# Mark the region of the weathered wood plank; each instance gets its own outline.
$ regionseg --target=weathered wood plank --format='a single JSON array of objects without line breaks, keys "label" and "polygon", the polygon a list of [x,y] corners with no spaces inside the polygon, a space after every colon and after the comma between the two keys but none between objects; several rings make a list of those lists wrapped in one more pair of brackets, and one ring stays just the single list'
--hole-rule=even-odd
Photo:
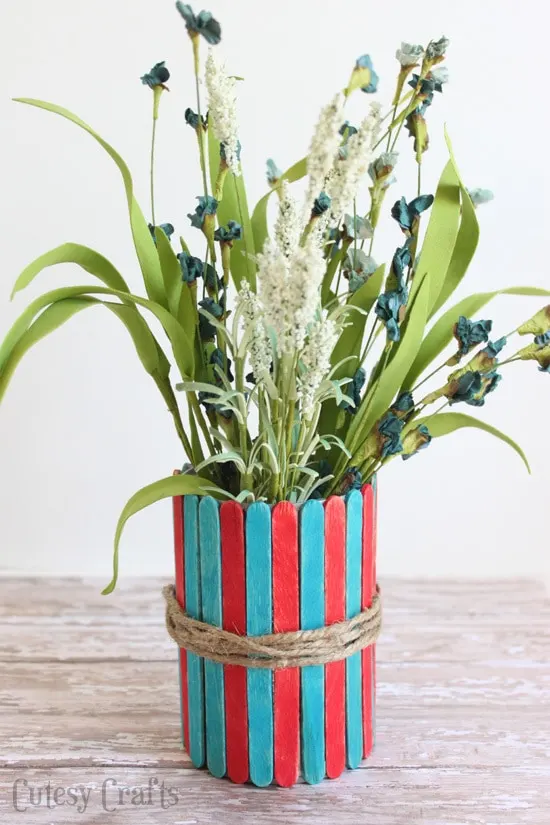
[{"label": "weathered wood plank", "polygon": [[[497,822],[501,825],[549,825],[550,801],[547,791],[550,780],[550,768],[537,768],[453,770],[385,768],[374,772],[358,771],[347,773],[341,781],[323,783],[314,787],[302,784],[285,791],[234,785],[227,780],[217,780],[202,771],[191,770],[111,769],[59,769],[48,771],[29,771],[22,776],[4,772],[0,777],[0,816],[6,815],[6,821],[18,821],[23,814],[14,812],[13,782],[23,778],[29,785],[17,784],[16,804],[24,810],[25,825],[73,825],[80,815],[86,823],[115,821],[120,825],[156,825],[160,823],[174,825],[242,825],[243,820],[258,825],[271,825],[282,820],[289,825],[423,825],[478,825]],[[82,788],[86,791],[87,807],[77,815],[75,806],[61,805],[54,807],[53,794],[56,788],[64,789],[56,794],[59,802],[68,801],[68,788],[78,789],[77,801],[84,807]],[[48,810],[45,789],[40,809],[29,806],[30,788],[46,787],[49,782],[52,803]],[[161,798],[161,785],[164,781],[164,794]]]},{"label": "weathered wood plank", "polygon": [[[80,618],[88,623],[96,616],[105,622],[128,615],[141,616],[143,620],[150,618],[154,623],[158,614],[158,597],[167,578],[127,578],[121,580],[113,594],[103,597],[100,592],[110,574],[106,571],[106,579],[79,577],[0,577],[0,618],[29,617],[42,617],[46,616]],[[530,580],[506,579],[498,580],[444,580],[382,579],[382,587],[385,597],[395,606],[401,605],[406,614],[416,615],[418,611],[430,615],[448,615],[457,611],[464,615],[489,614],[520,617],[526,612],[531,614],[531,618],[543,613],[547,618],[550,614],[550,599],[541,583]]]},{"label": "weathered wood plank", "polygon": [[[52,663],[36,668],[32,663],[15,663],[3,672],[0,687],[0,716],[2,720],[0,764],[22,765],[85,764],[188,765],[188,760],[180,745],[177,673],[173,663],[129,663],[66,664]],[[510,766],[550,759],[550,743],[543,719],[550,716],[550,665],[534,665],[526,669],[459,664],[442,666],[432,663],[379,664],[378,733],[377,746],[368,766],[460,766]]]},{"label": "weathered wood plank", "polygon": [[[498,614],[484,612],[483,602],[479,599],[477,612],[469,615],[467,609],[436,613],[408,611],[405,596],[398,606],[399,597],[389,585],[384,594],[384,627],[377,654],[387,661],[479,662],[488,660],[522,664],[524,659],[548,661],[550,648],[550,610],[535,611],[541,602],[533,594],[531,605],[527,604],[516,610],[517,605],[513,603]],[[176,659],[176,649],[164,627],[163,604],[160,592],[147,586],[148,603],[142,602],[144,614],[131,612],[115,614],[98,610],[95,615],[8,617],[0,618],[0,663],[18,659],[37,661],[58,660],[62,661],[103,659],[146,661],[163,661]],[[75,599],[85,598],[86,593],[79,589],[75,594]],[[33,589],[31,598],[36,601],[37,591]],[[0,601],[4,591],[0,580]],[[132,602],[137,610],[140,603]]]}]

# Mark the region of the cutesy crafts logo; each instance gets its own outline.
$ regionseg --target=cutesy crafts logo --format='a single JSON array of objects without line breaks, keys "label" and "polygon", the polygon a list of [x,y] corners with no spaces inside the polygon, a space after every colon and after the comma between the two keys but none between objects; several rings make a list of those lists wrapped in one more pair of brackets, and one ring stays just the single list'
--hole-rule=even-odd
[{"label": "cutesy crafts logo", "polygon": [[42,784],[29,781],[24,776],[15,780],[12,787],[12,805],[15,812],[25,813],[35,808],[45,808],[51,810],[62,808],[72,808],[80,814],[99,809],[109,813],[115,813],[119,808],[148,807],[166,810],[175,806],[180,800],[180,795],[177,790],[167,785],[165,781],[152,776],[146,784],[131,786],[112,777],[107,778],[100,784],[93,782],[74,783],[69,786],[64,786],[48,781]]}]

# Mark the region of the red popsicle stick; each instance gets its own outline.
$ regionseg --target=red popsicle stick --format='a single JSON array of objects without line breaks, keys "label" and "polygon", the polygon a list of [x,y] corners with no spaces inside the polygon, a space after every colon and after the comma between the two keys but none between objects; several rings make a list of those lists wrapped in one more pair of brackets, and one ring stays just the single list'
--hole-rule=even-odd
[{"label": "red popsicle stick", "polygon": [[[273,611],[274,632],[298,631],[300,623],[299,598],[299,572],[298,527],[297,511],[293,504],[283,501],[276,505],[272,513]],[[300,677],[298,668],[289,668],[274,671],[274,779],[280,786],[289,787],[296,783],[299,774],[300,754]]]},{"label": "red popsicle stick", "polygon": [[[183,496],[174,496],[173,502],[174,543],[175,563],[175,579],[176,597],[182,609],[185,609],[185,577],[184,554]],[[183,735],[185,749],[189,755],[189,713],[187,667],[187,654],[185,650],[180,648],[179,653],[181,692],[181,706],[183,718]],[[173,475],[179,475],[181,471],[175,470]]]},{"label": "red popsicle stick", "polygon": [[[246,597],[244,523],[242,506],[233,500],[222,503],[220,510],[221,553],[222,567],[222,605],[223,629],[242,635],[246,635]],[[226,745],[227,774],[235,783],[245,783],[249,776],[248,749],[247,675],[245,667],[234,665],[224,665]]]},{"label": "red popsicle stick", "polygon": [[[375,572],[375,544],[376,538],[375,527],[374,494],[372,485],[368,484],[362,488],[363,504],[362,593],[362,610],[371,606],[376,585]],[[373,745],[373,729],[372,725],[373,711],[373,682],[374,660],[374,645],[362,650],[363,726],[363,755],[365,759],[371,752]]]},{"label": "red popsicle stick", "polygon": [[[325,624],[329,625],[346,619],[345,596],[346,558],[345,503],[342,497],[333,496],[325,502]],[[328,778],[336,778],[344,771],[345,763],[345,660],[325,664],[325,736],[326,770]]]}]

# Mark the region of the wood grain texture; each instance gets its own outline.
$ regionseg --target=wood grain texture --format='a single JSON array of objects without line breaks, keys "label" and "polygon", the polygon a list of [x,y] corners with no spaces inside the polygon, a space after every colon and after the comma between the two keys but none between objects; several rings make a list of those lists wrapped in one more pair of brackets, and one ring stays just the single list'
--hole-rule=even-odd
[{"label": "wood grain texture", "polygon": [[[125,581],[111,599],[99,596],[100,581],[28,579],[0,579],[0,722],[0,821],[15,825],[93,823],[206,825],[284,822],[288,825],[522,825],[547,825],[550,821],[550,638],[550,604],[540,584],[518,581],[486,582],[383,581],[385,631],[378,647],[378,736],[374,753],[358,770],[313,787],[303,784],[286,791],[235,786],[194,769],[181,749],[175,646],[164,642],[159,582]],[[81,786],[91,791],[86,815],[77,814],[73,806],[29,808],[25,813],[14,813],[12,790],[17,777],[37,787]],[[102,782],[114,777],[122,788],[147,788],[151,778],[179,791],[177,805],[163,811],[158,793],[153,793],[153,805],[137,807],[126,800],[110,815],[101,807]]]},{"label": "wood grain texture", "polygon": [[[187,611],[192,618],[202,619],[202,599],[200,579],[200,563],[198,497],[194,496],[184,496],[184,520],[185,528],[184,535],[185,549],[184,560],[185,564],[186,606]],[[204,764],[206,755],[205,749],[204,696],[204,664],[202,659],[194,654],[188,652],[187,661],[188,691],[189,707],[194,709],[193,713],[189,713],[189,754],[194,765],[199,768]]]},{"label": "wood grain texture", "polygon": [[[261,635],[272,632],[272,561],[271,512],[269,506],[263,502],[256,502],[248,508],[246,516],[246,582],[247,632],[251,635]],[[273,781],[274,763],[274,736],[273,675],[270,670],[249,669],[245,672],[248,700],[248,724],[250,763],[250,778],[254,784],[261,787],[269,785]]]},{"label": "wood grain texture", "polygon": [[[346,505],[346,618],[351,618],[361,612],[362,570],[362,500],[355,490],[347,496]],[[363,755],[362,692],[361,684],[362,662],[362,654],[360,650],[345,661],[346,671],[346,763],[349,768],[357,768]]]},{"label": "wood grain texture", "polygon": [[[324,575],[324,554],[319,552],[319,548],[324,546],[324,511],[322,502],[310,499],[304,505],[299,513],[300,536],[300,627],[305,630],[322,628],[325,622]],[[325,716],[325,669],[323,665],[313,665],[300,668],[301,684],[301,772],[306,782],[314,784],[319,782],[325,777],[326,769],[325,746],[325,730],[321,721]]]},{"label": "wood grain texture", "polygon": [[[219,504],[213,497],[202,497],[199,504],[199,531],[202,608],[204,622],[222,627],[222,584],[221,551],[219,516]],[[206,743],[206,760],[209,771],[216,777],[224,777],[226,770],[224,673],[222,664],[205,659],[204,665]]]},{"label": "wood grain texture", "polygon": [[[325,625],[343,621],[346,617],[346,508],[344,499],[339,496],[332,496],[325,503]],[[346,662],[343,660],[325,665],[325,739],[326,773],[329,778],[336,778],[343,772],[346,762],[346,693],[345,684]]]},{"label": "wood grain texture", "polygon": [[[288,502],[281,502],[273,508],[272,519],[273,604],[273,623],[275,632],[284,632],[298,630],[300,625],[298,517],[296,507]],[[275,781],[283,787],[292,786],[297,780],[300,762],[300,674],[298,668],[288,668],[274,672],[274,742],[275,746],[274,773]]]},{"label": "wood grain texture", "polygon": [[[185,610],[185,585],[183,499],[182,495],[172,499],[173,512],[174,558],[175,581],[176,595],[181,608]],[[179,673],[182,737],[183,744],[187,753],[190,751],[189,732],[188,676],[187,667],[187,652],[183,649],[178,649],[179,661]],[[180,471],[176,470],[173,475],[179,475]]]},{"label": "wood grain texture", "polygon": [[[363,504],[362,531],[362,586],[361,605],[363,610],[371,607],[376,585],[376,573],[375,564],[376,544],[374,498],[374,490],[372,485],[366,484],[362,489],[361,493]],[[361,651],[362,657],[363,717],[363,757],[367,758],[372,751],[374,740],[374,646],[373,644]]]},{"label": "wood grain texture", "polygon": [[[223,623],[224,629],[243,635],[247,633],[246,620],[245,545],[244,538],[243,509],[237,502],[227,501],[220,506],[220,524],[222,555],[222,589]],[[248,754],[248,729],[246,668],[225,664],[224,669],[227,774],[234,782],[245,782],[249,777]]]}]

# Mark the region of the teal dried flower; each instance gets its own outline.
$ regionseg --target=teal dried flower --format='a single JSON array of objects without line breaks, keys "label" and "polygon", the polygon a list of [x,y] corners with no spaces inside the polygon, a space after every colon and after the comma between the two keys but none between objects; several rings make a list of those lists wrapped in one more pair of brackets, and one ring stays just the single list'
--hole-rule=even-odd
[{"label": "teal dried flower", "polygon": [[400,340],[399,317],[401,308],[407,302],[403,300],[402,294],[396,291],[393,291],[379,296],[375,308],[375,313],[385,324],[387,333],[389,340],[396,342]]},{"label": "teal dried flower", "polygon": [[431,73],[421,80],[418,74],[413,74],[408,84],[417,92],[421,102],[419,106],[414,110],[414,114],[425,115],[427,108],[433,103],[434,92],[442,93],[446,75],[442,75],[443,80],[439,80]]},{"label": "teal dried flower", "polygon": [[202,123],[203,130],[207,129],[208,122],[207,117],[203,117],[199,118],[199,115],[193,111],[189,106],[185,111],[185,120],[187,124],[191,126],[196,131]]},{"label": "teal dried flower", "polygon": [[338,491],[340,495],[344,495],[354,490],[360,490],[363,484],[362,479],[362,475],[360,471],[357,467],[353,466],[348,468],[346,472],[342,478],[342,482]]},{"label": "teal dried flower", "polygon": [[282,171],[278,168],[273,159],[269,158],[266,163],[267,171],[266,175],[268,184],[272,186],[276,185],[280,179],[282,175]]},{"label": "teal dried flower", "polygon": [[378,425],[378,433],[380,437],[380,457],[385,458],[402,452],[403,448],[403,444],[401,440],[401,434],[404,427],[404,422],[389,410],[383,417]]},{"label": "teal dried flower", "polygon": [[240,224],[230,219],[225,227],[221,226],[214,232],[214,239],[223,243],[230,244],[237,240],[241,240],[242,236],[242,228]]},{"label": "teal dried flower", "polygon": [[[217,303],[212,297],[207,297],[199,301],[199,305],[215,318],[220,319],[224,315],[225,309],[224,310],[225,300],[223,295]],[[206,341],[214,339],[216,333],[216,329],[205,314],[199,313],[199,335],[202,340]]]},{"label": "teal dried flower", "polygon": [[374,70],[372,60],[368,54],[366,54],[359,57],[356,62],[356,68],[367,69],[370,71],[370,79],[369,83],[361,88],[362,91],[366,93],[376,93],[378,87],[379,79],[378,75]]},{"label": "teal dried flower", "polygon": [[221,28],[219,22],[215,20],[210,12],[203,10],[196,15],[194,14],[191,5],[182,3],[178,0],[176,3],[176,8],[185,21],[187,30],[190,36],[202,35],[210,45],[217,45],[221,39]]},{"label": "teal dried flower", "polygon": [[[207,291],[210,296],[215,295],[217,289],[218,295],[223,286],[223,282],[219,277],[215,269],[211,264],[207,264],[206,269],[206,274],[204,278]],[[221,304],[224,305],[224,298],[223,295],[220,299]]]},{"label": "teal dried flower", "polygon": [[406,420],[414,409],[415,406],[412,393],[408,392],[402,392],[389,410],[399,417]]},{"label": "teal dried flower", "polygon": [[169,240],[174,232],[174,226],[170,223],[165,223],[161,224],[156,227],[149,223],[148,225],[149,231],[156,245],[155,230],[156,228],[160,228],[162,230]]},{"label": "teal dried flower", "polygon": [[492,321],[488,320],[472,321],[463,316],[460,316],[454,328],[454,336],[459,343],[458,356],[463,357],[480,343],[487,342],[492,328]]},{"label": "teal dried flower", "polygon": [[[233,381],[234,377],[231,370],[232,362],[230,358],[219,348],[215,348],[212,352],[209,359],[209,364],[216,366],[225,374],[229,381]],[[221,385],[221,380],[215,371],[214,373],[214,379],[217,384]]]},{"label": "teal dried flower", "polygon": [[203,275],[203,261],[199,258],[190,255],[186,251],[176,254],[180,265],[182,276],[182,281],[186,283],[194,283],[197,279]]},{"label": "teal dried flower", "polygon": [[349,121],[346,120],[342,125],[339,130],[339,135],[343,136],[346,142],[350,137],[358,132],[358,130],[355,126],[351,125]]},{"label": "teal dried flower", "polygon": [[419,451],[428,447],[432,440],[432,437],[426,425],[421,425],[406,434],[403,440],[403,452],[402,456],[403,460],[407,460],[418,453]]},{"label": "teal dried flower", "polygon": [[412,263],[412,256],[409,248],[410,238],[403,247],[397,249],[392,260],[392,266],[385,293],[379,296],[375,306],[375,314],[385,323],[388,339],[395,342],[400,340],[400,331],[399,326],[401,311],[408,299],[405,271]]},{"label": "teal dried flower", "polygon": [[426,59],[432,62],[439,62],[444,58],[450,42],[448,38],[442,36],[438,41],[430,41],[426,49]]},{"label": "teal dried flower", "polygon": [[412,257],[409,246],[410,242],[409,238],[404,246],[397,249],[393,256],[391,269],[393,276],[399,284],[405,277],[405,270],[409,268],[412,264]]},{"label": "teal dried flower", "polygon": [[502,337],[494,342],[489,341],[487,345],[483,351],[489,358],[494,359],[496,358],[507,343],[507,337]]},{"label": "teal dried flower", "polygon": [[140,78],[143,84],[148,86],[152,89],[159,86],[165,88],[166,88],[164,84],[170,79],[170,73],[165,65],[165,61],[161,61],[153,66],[151,70]]},{"label": "teal dried flower", "polygon": [[331,205],[331,199],[325,192],[321,192],[319,196],[314,200],[312,211],[312,217],[318,217],[325,213],[329,209]]},{"label": "teal dried flower", "polygon": [[550,343],[550,331],[537,335],[534,339],[534,343],[538,346],[545,346]]},{"label": "teal dried flower", "polygon": [[374,183],[379,183],[383,189],[386,189],[397,180],[392,173],[398,159],[399,153],[395,152],[384,152],[370,164],[368,170],[369,175]]},{"label": "teal dried flower", "polygon": [[348,279],[351,293],[357,291],[377,269],[377,264],[373,258],[360,249],[350,248],[347,253],[343,268],[344,277]]},{"label": "teal dried flower", "polygon": [[408,203],[404,197],[395,203],[391,210],[391,215],[399,224],[403,231],[410,233],[412,232],[416,221],[420,214],[430,208],[434,200],[433,195],[420,195]]},{"label": "teal dried flower", "polygon": [[430,79],[434,81],[435,85],[434,89],[441,92],[443,85],[449,82],[449,71],[447,67],[443,66],[441,67],[432,69],[429,75]]},{"label": "teal dried flower", "polygon": [[486,373],[481,373],[478,371],[467,371],[456,380],[451,382],[445,394],[449,400],[450,405],[461,402],[474,406],[483,406],[487,395],[495,389],[501,379],[501,375],[494,371]]},{"label": "teal dried flower", "polygon": [[402,68],[410,68],[410,67],[418,64],[423,59],[424,53],[424,48],[420,45],[410,44],[402,41],[400,48],[396,52],[396,58],[399,62]]},{"label": "teal dried flower", "polygon": [[194,214],[188,213],[188,217],[191,221],[191,225],[202,230],[206,214],[207,215],[215,215],[218,206],[218,202],[214,197],[201,195],[202,196],[197,196],[198,204]]},{"label": "teal dried flower", "polygon": [[479,188],[475,188],[470,190],[467,190],[471,200],[475,207],[488,203],[494,199],[494,194],[491,190],[487,189]]},{"label": "teal dried flower", "polygon": [[346,394],[353,400],[354,405],[350,404],[347,402],[341,402],[340,407],[353,415],[356,413],[361,399],[361,392],[366,380],[366,372],[361,366],[356,372],[351,382],[346,388]]},{"label": "teal dried flower", "polygon": [[347,214],[344,217],[342,225],[344,236],[348,239],[353,240],[358,239],[362,240],[372,238],[374,230],[369,220],[358,215],[354,216]]}]

